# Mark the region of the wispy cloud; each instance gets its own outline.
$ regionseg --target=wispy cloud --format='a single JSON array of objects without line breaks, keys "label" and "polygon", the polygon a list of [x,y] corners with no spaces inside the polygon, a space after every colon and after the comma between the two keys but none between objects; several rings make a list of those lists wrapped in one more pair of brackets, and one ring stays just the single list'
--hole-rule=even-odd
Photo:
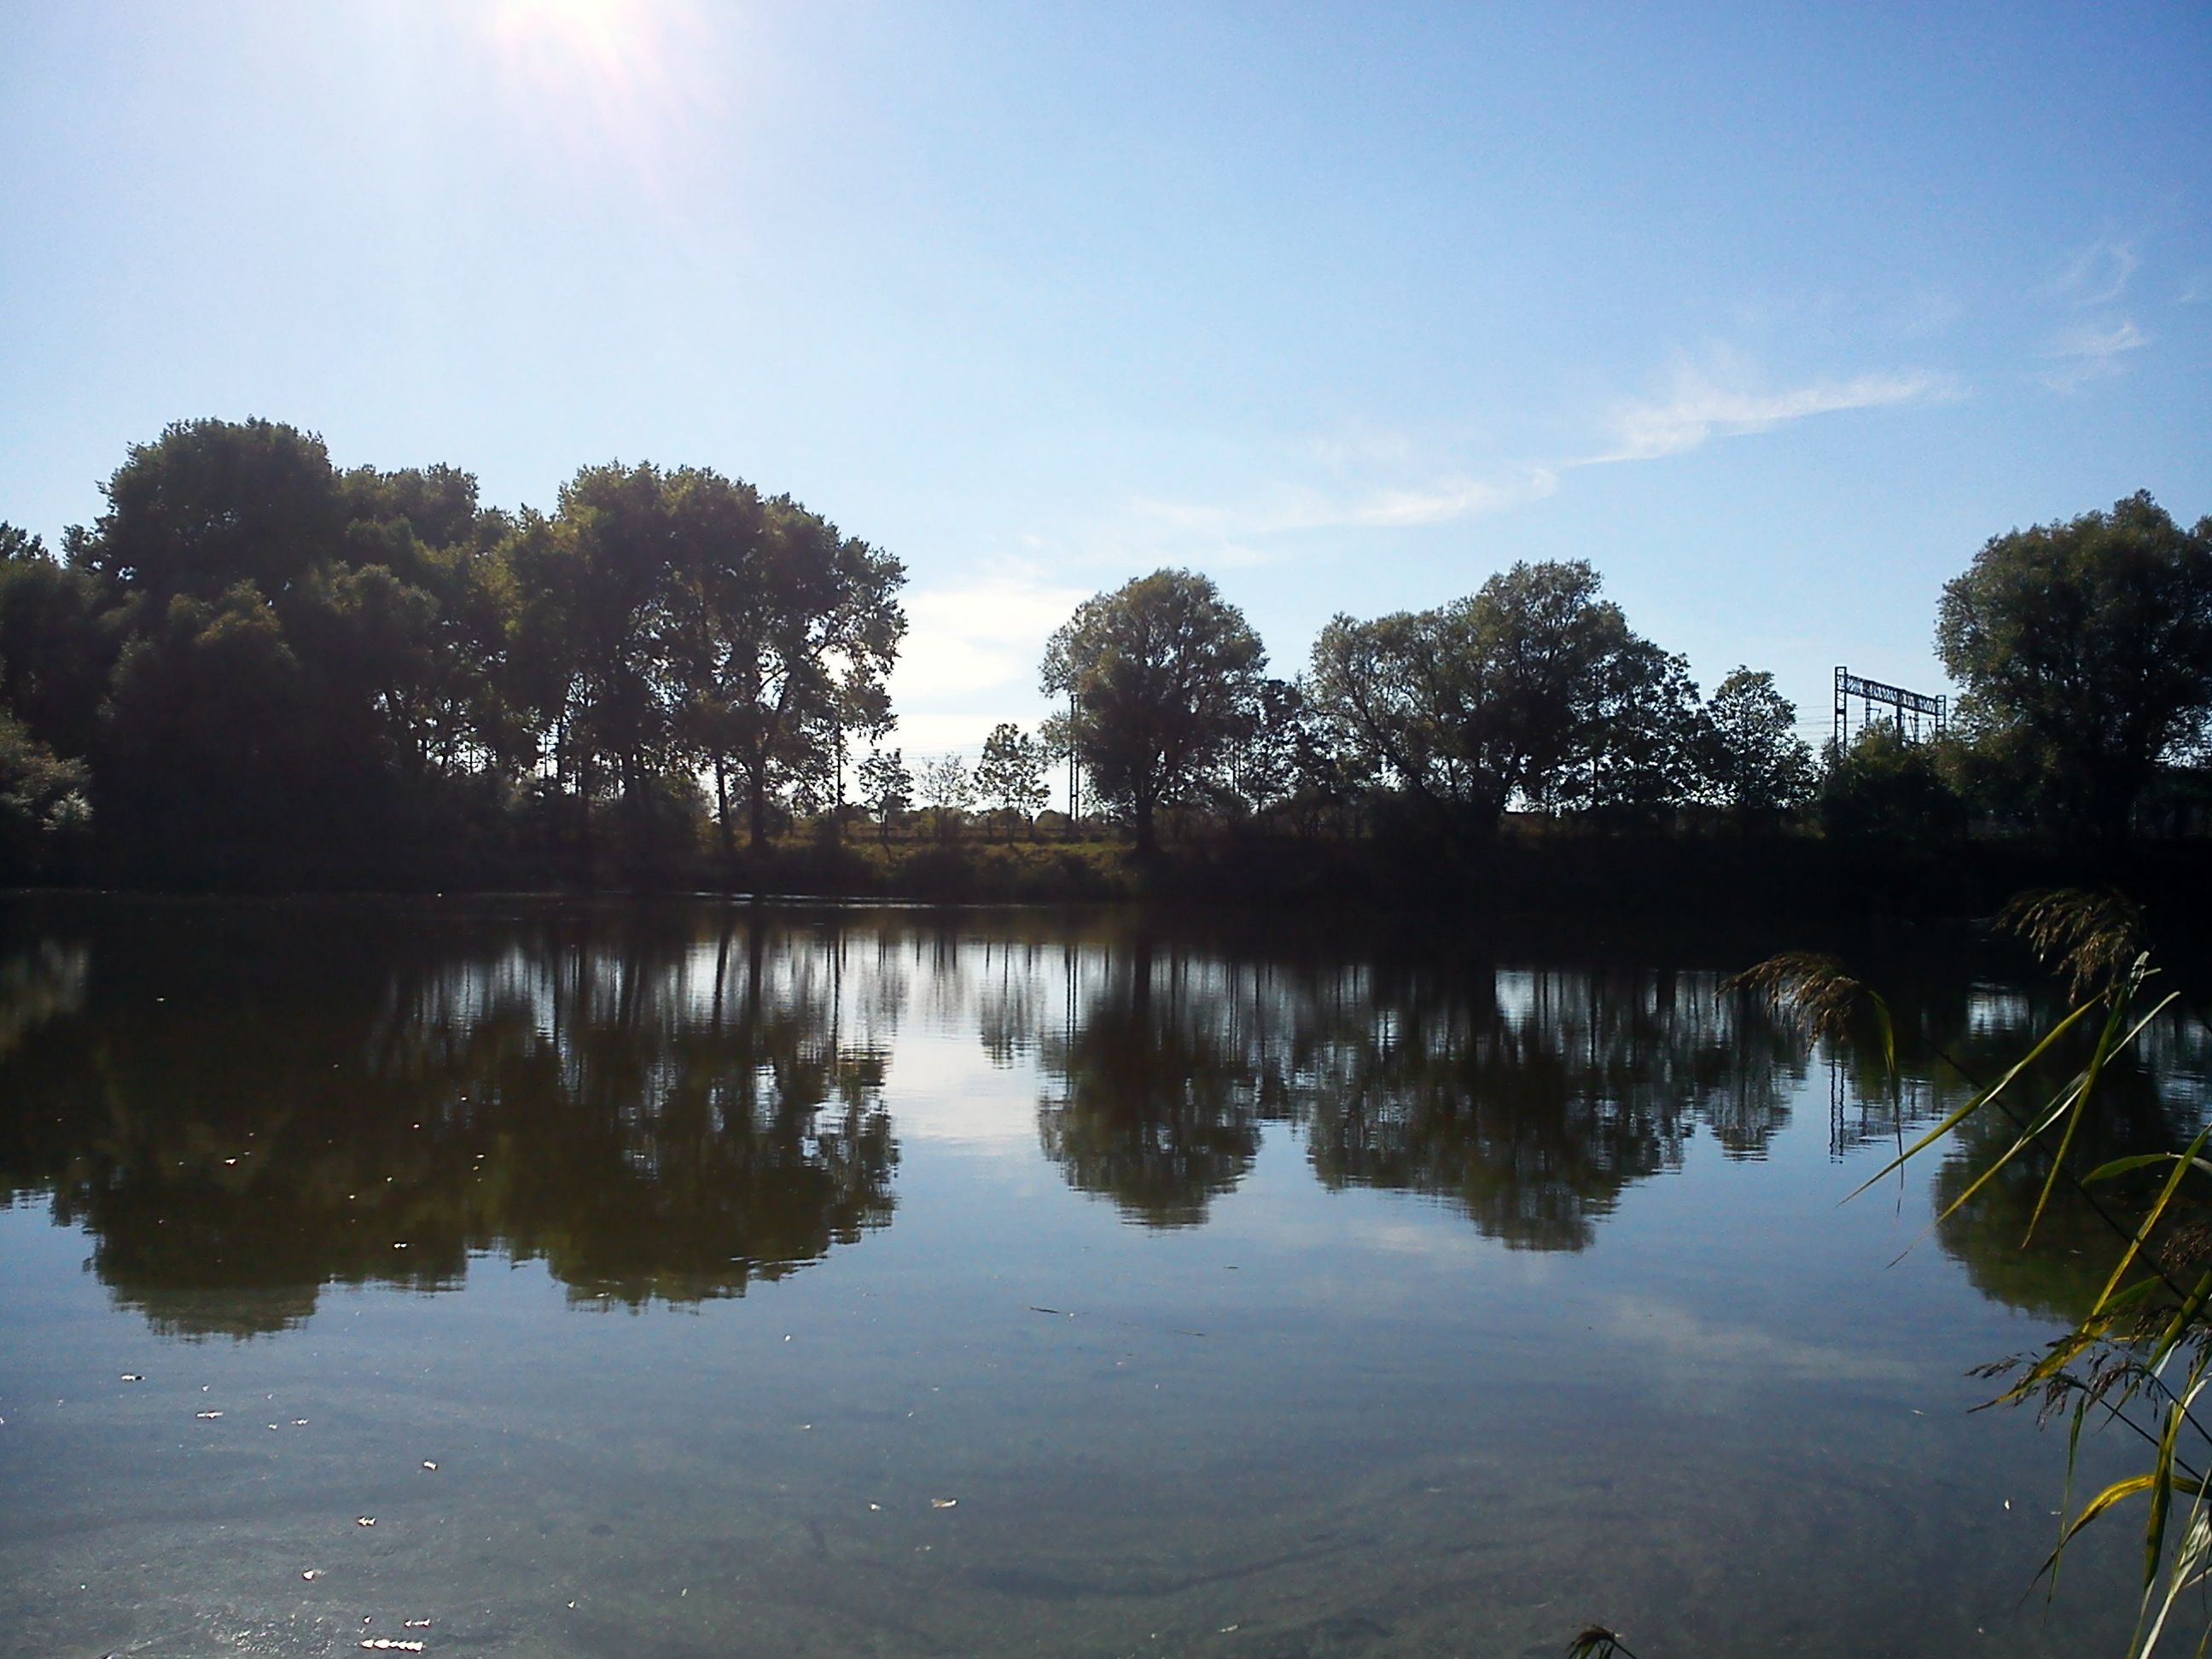
[{"label": "wispy cloud", "polygon": [[1645,1346],[1658,1362],[1705,1383],[1742,1383],[1781,1376],[1899,1386],[1925,1381],[1925,1370],[1900,1358],[1864,1352],[1861,1348],[1803,1339],[1756,1325],[1712,1321],[1679,1304],[1614,1296],[1601,1299],[1596,1328],[1616,1341]]},{"label": "wispy cloud", "polygon": [[2124,372],[2129,356],[2149,343],[2151,337],[2128,318],[2100,323],[2086,323],[2063,331],[2048,343],[2042,355],[2052,365],[2037,378],[2053,391],[2069,393],[2094,380],[2112,377]]},{"label": "wispy cloud", "polygon": [[[1961,395],[1950,376],[1923,369],[1889,371],[1775,387],[1750,364],[1719,353],[1680,367],[1666,395],[1620,404],[1592,421],[1600,446],[1564,459],[1480,464],[1466,440],[1366,428],[1311,438],[1277,455],[1273,477],[1216,497],[1141,495],[1074,533],[1037,542],[1032,550],[1063,575],[1079,567],[1104,574],[1182,563],[1221,572],[1283,561],[1310,537],[1340,549],[1325,532],[1383,532],[1462,525],[1524,507],[1557,495],[1577,468],[1677,455],[1712,440],[1758,433],[1820,414],[1940,400]],[[926,672],[942,684],[974,684],[988,671],[989,647],[954,641]]]},{"label": "wispy cloud", "polygon": [[1531,467],[1482,477],[1448,469],[1416,480],[1383,484],[1283,484],[1248,501],[1229,504],[1140,499],[1131,505],[1135,517],[1168,529],[1209,536],[1238,543],[1297,532],[1333,529],[1413,527],[1446,524],[1501,511],[1550,495],[1558,487],[1555,470]]},{"label": "wispy cloud", "polygon": [[2130,243],[2101,237],[2075,257],[2049,285],[2052,296],[2079,307],[2090,308],[2112,304],[2121,296],[2141,263]]},{"label": "wispy cloud", "polygon": [[1595,465],[1660,459],[1692,450],[1713,439],[1765,432],[1788,422],[1824,414],[1939,400],[1959,395],[1950,377],[1921,370],[1866,374],[1844,380],[1820,381],[1780,390],[1758,390],[1718,381],[1699,370],[1686,368],[1679,373],[1673,392],[1662,398],[1626,404],[1615,411],[1611,447],[1576,464]]}]

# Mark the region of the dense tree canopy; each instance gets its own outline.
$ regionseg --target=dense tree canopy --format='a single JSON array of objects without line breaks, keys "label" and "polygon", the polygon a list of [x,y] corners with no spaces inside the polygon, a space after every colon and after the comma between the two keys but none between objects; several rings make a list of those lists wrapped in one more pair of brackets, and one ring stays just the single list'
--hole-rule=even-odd
[{"label": "dense tree canopy", "polygon": [[1946,668],[1966,690],[1960,708],[1966,732],[2000,747],[2018,763],[2017,786],[2057,822],[2112,840],[2124,836],[2132,806],[2162,763],[2202,738],[2212,705],[2212,519],[2185,531],[2144,493],[2100,512],[1992,538],[1966,571],[1944,587],[1936,637]]},{"label": "dense tree canopy", "polygon": [[1365,775],[1406,791],[1447,829],[1488,835],[1516,799],[1536,807],[1577,805],[1645,811],[1683,799],[1692,792],[1697,695],[1683,662],[1633,634],[1618,607],[1599,598],[1600,578],[1585,562],[1520,563],[1487,580],[1474,596],[1430,611],[1389,615],[1367,623],[1339,615],[1316,641],[1312,693]]},{"label": "dense tree canopy", "polygon": [[482,510],[472,476],[452,467],[337,471],[314,435],[259,420],[179,423],[131,453],[106,485],[107,511],[67,538],[65,563],[18,532],[0,538],[0,698],[26,740],[85,769],[105,842],[130,872],[171,878],[283,879],[344,872],[587,872],[690,842],[700,777],[712,775],[726,847],[733,786],[744,799],[757,843],[781,800],[829,793],[846,733],[879,731],[889,717],[884,683],[903,631],[899,562],[797,505],[703,469],[586,466],[562,490],[551,516]]},{"label": "dense tree canopy", "polygon": [[1796,732],[1796,707],[1776,690],[1772,673],[1740,666],[1722,681],[1705,708],[1710,732],[1708,769],[1718,802],[1742,813],[1770,813],[1799,805],[1808,796],[1815,781],[1812,750]]},{"label": "dense tree canopy", "polygon": [[1098,798],[1129,813],[1140,849],[1153,848],[1158,809],[1197,794],[1253,722],[1253,698],[1266,658],[1259,639],[1238,610],[1224,602],[1212,580],[1188,571],[1162,569],[1085,602],[1051,639],[1041,681],[1048,696],[1073,697],[1067,734]]}]

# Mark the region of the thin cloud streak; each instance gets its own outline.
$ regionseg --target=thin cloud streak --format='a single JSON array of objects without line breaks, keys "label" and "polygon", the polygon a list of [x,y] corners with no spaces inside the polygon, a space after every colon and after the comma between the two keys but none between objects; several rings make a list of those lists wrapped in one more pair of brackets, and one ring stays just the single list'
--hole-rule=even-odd
[{"label": "thin cloud streak", "polygon": [[[1875,373],[1776,391],[1749,390],[1718,381],[1705,370],[1684,369],[1670,397],[1623,405],[1613,412],[1608,447],[1559,462],[1476,471],[1439,465],[1423,477],[1420,447],[1401,434],[1365,434],[1352,441],[1315,438],[1304,447],[1314,466],[1340,479],[1326,486],[1306,483],[1280,484],[1245,501],[1227,503],[1141,497],[1128,502],[1123,532],[1104,538],[1124,554],[1188,558],[1198,543],[1209,562],[1231,567],[1267,562],[1268,540],[1304,532],[1423,528],[1457,523],[1523,507],[1557,494],[1565,473],[1581,467],[1662,459],[1691,451],[1711,440],[1765,432],[1789,422],[1823,414],[1952,399],[1962,395],[1950,376],[1924,370]],[[1369,472],[1368,481],[1341,482],[1341,474]]]},{"label": "thin cloud streak", "polygon": [[2051,295],[2081,308],[2090,308],[2112,304],[2122,295],[2141,264],[2130,244],[2106,238],[2094,243],[2075,258],[2051,285]]},{"label": "thin cloud streak", "polygon": [[1722,386],[1698,374],[1684,374],[1674,395],[1665,400],[1627,405],[1615,416],[1613,447],[1571,465],[1601,465],[1660,459],[1692,450],[1711,439],[1761,433],[1787,422],[1824,414],[1948,399],[1959,394],[1949,377],[1924,371],[1869,374],[1842,382],[1821,382],[1780,392],[1749,392]]},{"label": "thin cloud streak", "polygon": [[2148,343],[2151,337],[2127,317],[2106,324],[2085,324],[2064,331],[2052,340],[2042,355],[2055,365],[2037,377],[2051,390],[2063,393],[2072,392],[2094,381],[2113,377],[2125,371],[2130,356]]},{"label": "thin cloud streak", "polygon": [[1552,495],[1558,486],[1557,472],[1550,468],[1530,468],[1516,474],[1486,478],[1450,471],[1413,484],[1334,491],[1304,484],[1285,486],[1263,501],[1235,506],[1146,499],[1131,503],[1139,520],[1170,530],[1218,537],[1229,541],[1327,529],[1414,527],[1449,523],[1518,506]]}]

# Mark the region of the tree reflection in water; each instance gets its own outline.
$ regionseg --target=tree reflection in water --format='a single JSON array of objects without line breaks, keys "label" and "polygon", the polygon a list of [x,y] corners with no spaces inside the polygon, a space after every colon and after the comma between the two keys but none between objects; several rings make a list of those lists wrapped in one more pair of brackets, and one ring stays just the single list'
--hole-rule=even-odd
[{"label": "tree reflection in water", "polygon": [[[1759,1158],[1786,1121],[1810,1058],[1801,1037],[1705,970],[1503,965],[1457,940],[1322,938],[1283,924],[1237,938],[1119,912],[1079,915],[680,905],[475,904],[169,904],[0,914],[0,1181],[88,1231],[101,1281],[163,1328],[185,1334],[278,1329],[307,1316],[325,1283],[450,1285],[481,1251],[542,1261],[580,1304],[622,1306],[742,1295],[890,1222],[899,1151],[886,1079],[902,1024],[973,1038],[983,1063],[1035,1077],[1036,1140],[1067,1183],[1152,1229],[1193,1227],[1252,1170],[1271,1123],[1293,1137],[1322,1184],[1424,1194],[1512,1249],[1584,1249],[1632,1185],[1679,1165],[1700,1127],[1729,1158]],[[2024,1049],[2043,1006],[1937,963],[1897,995],[1906,1123],[1922,1120]],[[2112,1154],[2179,1144],[2201,1108],[2207,1045],[2201,1021],[2161,1024],[2100,1134]],[[2046,1313],[2071,1304],[2063,1246],[2026,1262],[2015,1247],[2036,1176],[2027,1169],[1941,1235],[1991,1293]],[[1832,1145],[1899,1132],[1879,1066],[1830,1048]]]},{"label": "tree reflection in water", "polygon": [[1717,975],[1402,965],[1383,961],[1228,959],[1181,952],[1140,934],[1094,976],[1066,1035],[1043,1034],[1041,1059],[1058,1087],[1040,1106],[1040,1140],[1075,1188],[1111,1195],[1131,1218],[1155,1227],[1194,1224],[1250,1167],[1266,1121],[1297,1124],[1316,1173],[1327,1187],[1369,1186],[1428,1194],[1461,1207],[1483,1233],[1519,1248],[1582,1249],[1627,1184],[1680,1163],[1685,1138],[1702,1121],[1731,1156],[1757,1157],[1788,1116],[1787,1093],[1804,1073],[1801,1047],[1749,1000],[1718,990]]},{"label": "tree reflection in water", "polygon": [[724,915],[705,931],[638,915],[471,926],[447,949],[400,921],[337,912],[326,933],[289,910],[212,916],[191,909],[13,955],[0,975],[11,1012],[0,1017],[0,1086],[12,1104],[0,1133],[0,1166],[11,1193],[48,1192],[57,1218],[91,1231],[99,1277],[161,1328],[185,1334],[278,1329],[311,1313],[322,1284],[378,1282],[427,1288],[453,1283],[475,1250],[542,1260],[575,1298],[629,1304],[738,1295],[888,1221],[897,1149],[881,1097],[884,1052],[839,1030],[840,951],[789,950],[768,922]]}]

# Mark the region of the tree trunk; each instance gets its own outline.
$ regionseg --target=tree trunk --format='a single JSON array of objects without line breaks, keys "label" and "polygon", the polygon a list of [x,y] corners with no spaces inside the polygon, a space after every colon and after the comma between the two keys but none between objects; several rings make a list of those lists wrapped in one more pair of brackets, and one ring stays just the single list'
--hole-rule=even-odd
[{"label": "tree trunk", "polygon": [[720,847],[726,863],[734,857],[734,841],[728,795],[726,763],[724,757],[718,752],[714,760],[717,818]]},{"label": "tree trunk", "polygon": [[754,853],[764,853],[769,846],[767,802],[764,769],[757,769],[751,775],[749,817],[750,845]]}]

